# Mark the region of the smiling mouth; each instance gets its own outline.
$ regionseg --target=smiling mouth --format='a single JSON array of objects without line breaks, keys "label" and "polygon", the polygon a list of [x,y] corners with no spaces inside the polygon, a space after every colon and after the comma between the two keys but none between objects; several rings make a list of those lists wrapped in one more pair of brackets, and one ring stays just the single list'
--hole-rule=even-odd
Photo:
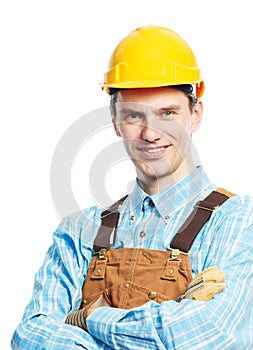
[{"label": "smiling mouth", "polygon": [[153,153],[162,151],[170,147],[171,146],[173,145],[171,144],[169,145],[157,147],[140,147],[139,150],[150,153]]},{"label": "smiling mouth", "polygon": [[172,145],[171,143],[170,145],[158,147],[146,148],[148,147],[138,148],[138,149],[141,153],[149,157],[159,157],[163,155]]},{"label": "smiling mouth", "polygon": [[158,153],[162,151],[166,148],[168,147],[160,147],[158,148],[146,149],[142,149],[142,151],[149,153]]}]

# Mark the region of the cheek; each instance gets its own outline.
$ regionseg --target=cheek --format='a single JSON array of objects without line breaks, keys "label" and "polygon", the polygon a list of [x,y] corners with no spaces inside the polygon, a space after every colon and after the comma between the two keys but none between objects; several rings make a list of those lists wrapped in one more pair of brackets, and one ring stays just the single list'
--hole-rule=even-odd
[{"label": "cheek", "polygon": [[187,130],[186,128],[181,122],[177,121],[171,121],[168,123],[163,123],[163,125],[160,125],[161,134],[168,140],[171,141],[181,140],[182,138],[186,136],[187,132]]},{"label": "cheek", "polygon": [[181,119],[179,125],[180,123],[182,130],[183,128],[185,132],[190,133],[191,133],[192,123],[193,123],[193,119],[192,115],[190,115]]},{"label": "cheek", "polygon": [[140,131],[140,127],[137,126],[139,125],[125,125],[123,124],[119,126],[119,130],[121,135],[126,141],[129,140],[138,139],[141,133]]},{"label": "cheek", "polygon": [[190,130],[191,132],[191,124],[190,122],[185,120],[183,124],[183,121],[182,123],[177,121],[172,122],[169,127],[163,129],[162,133],[164,138],[167,140],[165,141],[172,143],[175,148],[175,149],[182,157],[187,153],[190,148],[190,144],[192,142]]}]

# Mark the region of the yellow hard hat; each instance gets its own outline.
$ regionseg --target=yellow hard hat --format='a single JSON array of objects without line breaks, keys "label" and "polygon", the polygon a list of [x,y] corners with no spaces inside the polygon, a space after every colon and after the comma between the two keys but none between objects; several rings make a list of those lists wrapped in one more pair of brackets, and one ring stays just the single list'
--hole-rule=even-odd
[{"label": "yellow hard hat", "polygon": [[175,32],[167,28],[159,26],[144,26],[133,31],[118,44],[110,58],[108,70],[104,75],[104,82],[101,87],[106,90],[113,89],[145,88],[152,87],[157,87],[186,84],[196,84],[196,95],[198,99],[204,94],[204,82],[202,79],[200,69],[198,68],[196,59],[191,49],[185,41]]}]

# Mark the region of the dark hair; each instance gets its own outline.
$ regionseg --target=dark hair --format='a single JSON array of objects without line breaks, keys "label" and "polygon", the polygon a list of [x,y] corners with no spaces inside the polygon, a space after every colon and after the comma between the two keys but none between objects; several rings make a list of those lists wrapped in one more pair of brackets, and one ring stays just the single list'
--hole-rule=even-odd
[{"label": "dark hair", "polygon": [[[121,89],[116,90],[116,88],[112,95],[111,93],[110,100],[110,107],[112,115],[115,119],[116,115],[116,111],[115,104],[117,101],[118,93],[120,90]],[[194,106],[197,104],[198,100],[195,95],[194,93],[191,93],[183,91],[184,94],[188,97],[189,101],[189,107],[192,114],[193,112]]]},{"label": "dark hair", "polygon": [[118,92],[119,90],[115,92],[111,95],[110,96],[110,107],[111,113],[114,119],[116,116],[116,112],[115,103],[117,102]]}]

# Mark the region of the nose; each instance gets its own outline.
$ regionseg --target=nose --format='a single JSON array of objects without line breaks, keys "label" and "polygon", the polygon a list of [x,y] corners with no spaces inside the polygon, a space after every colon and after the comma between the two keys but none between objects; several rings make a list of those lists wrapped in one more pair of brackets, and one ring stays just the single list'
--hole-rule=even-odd
[{"label": "nose", "polygon": [[149,122],[151,121],[146,121],[145,125],[142,126],[142,134],[141,132],[142,139],[150,143],[154,143],[154,142],[159,140],[161,138],[161,134],[159,130],[155,127],[154,123]]}]

